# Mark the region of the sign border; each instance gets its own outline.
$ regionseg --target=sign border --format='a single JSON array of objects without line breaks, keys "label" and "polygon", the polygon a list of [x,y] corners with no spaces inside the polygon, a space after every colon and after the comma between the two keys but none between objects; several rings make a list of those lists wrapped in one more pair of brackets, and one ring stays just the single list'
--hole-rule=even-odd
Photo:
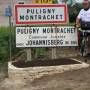
[{"label": "sign border", "polygon": [[[67,24],[68,20],[68,16],[67,13],[68,15],[67,10],[67,5],[65,4],[42,4],[44,5],[38,4],[33,4],[27,5],[29,4],[25,4],[23,5],[15,5],[15,15],[16,25],[21,25],[21,24],[25,25],[29,25],[38,24],[38,25],[43,24]],[[32,21],[34,22],[30,21],[24,22],[19,22],[18,19],[18,8],[20,7],[64,7],[65,9],[64,10],[65,16],[65,20],[63,21]]]}]

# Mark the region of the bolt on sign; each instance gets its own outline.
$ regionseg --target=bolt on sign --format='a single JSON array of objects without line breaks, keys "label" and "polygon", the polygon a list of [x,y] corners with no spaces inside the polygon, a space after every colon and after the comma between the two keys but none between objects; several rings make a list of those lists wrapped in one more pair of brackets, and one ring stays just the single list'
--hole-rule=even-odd
[{"label": "bolt on sign", "polygon": [[33,3],[36,4],[52,4],[54,0],[33,0]]},{"label": "bolt on sign", "polygon": [[77,30],[73,27],[69,26],[67,27],[16,27],[16,47],[49,47],[64,46],[78,46]]},{"label": "bolt on sign", "polygon": [[44,5],[39,4],[38,6],[38,4],[34,5],[29,5],[25,4],[27,5],[16,5],[15,7],[16,25],[33,25],[38,24],[36,25],[49,24],[67,24],[68,20],[67,9],[67,5],[65,4],[44,4],[46,5],[42,4]]}]

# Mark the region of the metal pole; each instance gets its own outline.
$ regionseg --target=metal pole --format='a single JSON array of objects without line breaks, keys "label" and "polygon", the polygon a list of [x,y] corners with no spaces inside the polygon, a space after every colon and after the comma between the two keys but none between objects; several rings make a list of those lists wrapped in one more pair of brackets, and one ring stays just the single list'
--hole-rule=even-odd
[{"label": "metal pole", "polygon": [[12,51],[11,38],[11,32],[12,34],[11,29],[11,16],[9,16],[9,24],[10,28],[9,39],[9,43],[10,47],[9,45],[10,55],[10,62],[11,60],[12,55]]}]

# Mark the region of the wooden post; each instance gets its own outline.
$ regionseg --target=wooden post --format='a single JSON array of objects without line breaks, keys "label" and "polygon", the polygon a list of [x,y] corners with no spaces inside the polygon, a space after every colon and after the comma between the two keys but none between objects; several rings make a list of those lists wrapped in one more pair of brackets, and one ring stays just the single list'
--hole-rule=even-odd
[{"label": "wooden post", "polygon": [[52,53],[51,56],[52,54],[52,59],[56,59],[57,58],[56,53],[56,48],[52,48],[51,53]]},{"label": "wooden post", "polygon": [[[54,48],[51,48],[51,56],[52,54],[51,58],[53,59],[56,59],[57,58],[56,51],[56,47],[52,47]],[[56,25],[52,25],[56,28],[58,27]],[[51,28],[52,28],[52,27],[51,26]],[[56,34],[57,36],[57,33]]]},{"label": "wooden post", "polygon": [[31,61],[32,60],[31,49],[32,48],[27,48],[26,51],[27,57],[27,61]]}]

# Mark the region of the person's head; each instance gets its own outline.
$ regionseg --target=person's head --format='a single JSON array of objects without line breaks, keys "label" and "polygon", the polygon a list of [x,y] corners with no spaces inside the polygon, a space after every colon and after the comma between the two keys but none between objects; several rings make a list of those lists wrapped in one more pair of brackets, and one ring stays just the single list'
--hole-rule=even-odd
[{"label": "person's head", "polygon": [[83,0],[82,4],[84,9],[88,9],[89,7],[89,0]]}]

